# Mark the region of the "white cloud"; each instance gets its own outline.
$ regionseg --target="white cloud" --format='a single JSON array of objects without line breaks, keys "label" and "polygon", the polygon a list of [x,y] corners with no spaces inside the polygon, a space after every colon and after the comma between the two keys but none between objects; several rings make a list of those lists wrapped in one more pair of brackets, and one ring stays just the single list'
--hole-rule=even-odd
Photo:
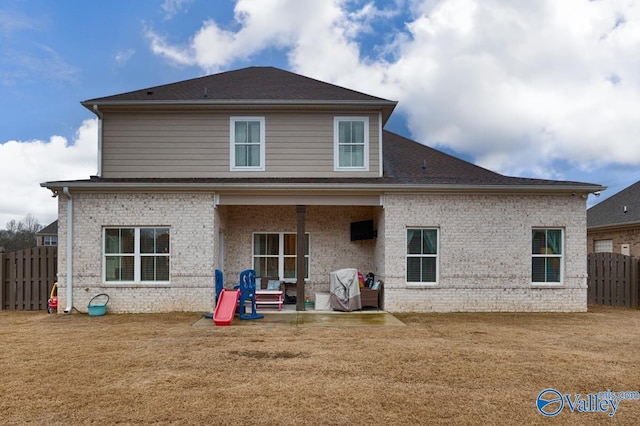
[{"label": "white cloud", "polygon": [[3,10],[0,9],[0,33],[8,34],[18,30],[27,29],[32,29],[34,26],[34,22],[23,14],[15,11]]},{"label": "white cloud", "polygon": [[177,14],[185,10],[189,3],[193,2],[193,0],[165,0],[161,6],[162,9],[165,13],[165,19],[171,19]]},{"label": "white cloud", "polygon": [[[499,0],[397,0],[396,9],[378,9],[375,2],[336,0],[237,0],[235,10],[235,22],[230,24],[206,20],[188,41],[175,45],[151,29],[147,33],[154,52],[177,64],[198,66],[207,72],[216,72],[238,61],[245,61],[273,47],[286,51],[294,72],[399,101],[398,111],[406,116],[413,137],[430,145],[450,148],[473,157],[477,163],[502,173],[564,178],[558,163],[570,164],[582,170],[614,164],[640,166],[640,121],[636,118],[640,105],[640,57],[637,52],[640,41],[640,5],[622,0],[596,2],[585,0],[506,2]],[[380,21],[394,16],[399,11],[406,17],[405,22],[377,37],[379,46],[363,46],[362,37],[370,34]]]},{"label": "white cloud", "polygon": [[125,63],[131,59],[134,55],[135,53],[135,49],[131,48],[124,51],[119,51],[115,53],[114,59],[116,63],[116,64],[121,65]]},{"label": "white cloud", "polygon": [[22,221],[26,214],[32,214],[44,226],[57,218],[57,199],[52,198],[50,190],[40,187],[40,182],[61,180],[86,179],[97,172],[97,119],[86,119],[79,127],[72,143],[68,143],[66,138],[59,136],[52,136],[49,141],[10,141],[0,144],[0,191],[3,195],[0,199],[0,228],[4,229],[7,222],[13,219]]},{"label": "white cloud", "polygon": [[54,49],[46,45],[36,44],[32,50],[16,51],[11,50],[3,51],[0,44],[0,81],[6,85],[14,85],[28,81],[46,81],[50,83],[76,83],[78,80],[79,72],[77,68],[69,63]]}]

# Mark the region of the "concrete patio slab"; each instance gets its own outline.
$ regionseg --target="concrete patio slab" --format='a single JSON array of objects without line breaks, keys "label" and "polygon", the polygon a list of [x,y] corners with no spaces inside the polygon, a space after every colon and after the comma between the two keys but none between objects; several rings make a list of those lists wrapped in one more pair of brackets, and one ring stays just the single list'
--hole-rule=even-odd
[{"label": "concrete patio slab", "polygon": [[[326,311],[316,311],[294,312],[289,311],[287,312],[260,312],[264,317],[263,319],[251,320],[241,320],[236,316],[233,320],[230,326],[281,326],[304,327],[339,327],[362,326],[405,326],[405,324],[389,313],[380,311],[348,312]],[[195,326],[212,327],[216,326],[213,319],[203,317],[193,325]]]}]

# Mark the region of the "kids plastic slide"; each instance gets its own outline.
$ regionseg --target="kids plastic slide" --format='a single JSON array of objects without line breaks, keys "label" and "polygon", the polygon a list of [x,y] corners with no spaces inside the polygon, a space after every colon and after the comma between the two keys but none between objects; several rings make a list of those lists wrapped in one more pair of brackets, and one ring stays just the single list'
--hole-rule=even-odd
[{"label": "kids plastic slide", "polygon": [[217,326],[226,326],[230,325],[234,317],[237,305],[240,295],[240,290],[231,290],[223,289],[220,294],[220,296],[214,312],[213,320]]}]

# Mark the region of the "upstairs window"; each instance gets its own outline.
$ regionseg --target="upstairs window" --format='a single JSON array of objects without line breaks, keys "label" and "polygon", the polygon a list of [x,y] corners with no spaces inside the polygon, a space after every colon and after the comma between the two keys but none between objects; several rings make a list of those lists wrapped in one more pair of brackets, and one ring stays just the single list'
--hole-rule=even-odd
[{"label": "upstairs window", "polygon": [[541,228],[532,230],[532,282],[538,284],[543,284],[547,283],[554,284],[562,283],[563,265],[563,229],[549,229]]},{"label": "upstairs window", "polygon": [[334,122],[334,170],[368,170],[369,130],[369,121],[368,117],[335,117]]},{"label": "upstairs window", "polygon": [[231,117],[230,128],[230,134],[231,170],[256,171],[264,171],[265,167],[265,121],[264,117]]}]

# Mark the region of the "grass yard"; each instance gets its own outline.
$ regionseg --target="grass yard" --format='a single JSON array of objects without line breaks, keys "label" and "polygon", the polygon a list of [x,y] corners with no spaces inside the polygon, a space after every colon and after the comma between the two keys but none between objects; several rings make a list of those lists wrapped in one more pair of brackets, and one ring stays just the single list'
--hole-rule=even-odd
[{"label": "grass yard", "polygon": [[365,326],[351,327],[295,327],[255,321],[249,326],[234,327],[194,326],[201,314],[107,315],[99,318],[82,315],[48,315],[42,312],[0,312],[0,421],[5,424],[267,424],[272,425],[329,424],[340,425],[363,424],[636,424],[640,416],[640,400],[622,400],[613,418],[601,413],[572,413],[567,406],[554,418],[543,417],[536,409],[536,397],[548,387],[569,394],[590,394],[602,391],[640,391],[640,311],[616,308],[590,307],[590,313],[576,314],[418,314],[396,315],[406,327]]}]

